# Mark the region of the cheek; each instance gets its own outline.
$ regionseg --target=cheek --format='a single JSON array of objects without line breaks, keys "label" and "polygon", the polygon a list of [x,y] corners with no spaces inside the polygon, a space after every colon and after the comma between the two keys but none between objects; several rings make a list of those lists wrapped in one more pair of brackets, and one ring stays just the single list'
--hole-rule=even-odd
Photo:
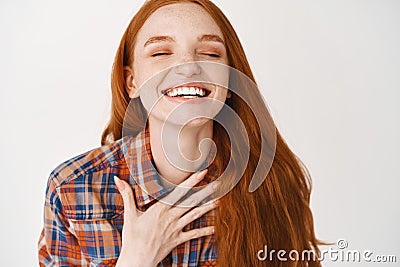
[{"label": "cheek", "polygon": [[137,86],[139,87],[143,86],[143,83],[151,77],[153,72],[152,71],[150,68],[143,63],[138,62],[137,64],[134,64],[134,79],[136,83]]},{"label": "cheek", "polygon": [[222,102],[226,102],[225,101],[227,97],[227,92],[229,91],[225,88],[218,86],[217,87],[216,91],[217,93],[215,97],[215,99],[216,99]]},{"label": "cheek", "polygon": [[[167,63],[160,64],[156,64],[146,61],[147,60],[142,61],[138,60],[134,65],[134,75],[136,84],[140,87],[144,83],[155,75],[162,72],[164,70],[171,66],[171,64],[165,64]],[[160,78],[156,78],[154,79],[158,79]]]}]

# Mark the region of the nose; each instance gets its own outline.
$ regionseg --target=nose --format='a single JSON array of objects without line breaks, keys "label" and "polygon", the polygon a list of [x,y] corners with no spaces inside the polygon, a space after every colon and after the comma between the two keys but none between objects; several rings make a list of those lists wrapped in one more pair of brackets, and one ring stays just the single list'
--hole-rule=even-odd
[{"label": "nose", "polygon": [[186,77],[190,77],[194,75],[199,75],[201,72],[201,68],[197,62],[193,61],[191,62],[186,62],[178,65],[174,67],[174,69],[175,73]]}]

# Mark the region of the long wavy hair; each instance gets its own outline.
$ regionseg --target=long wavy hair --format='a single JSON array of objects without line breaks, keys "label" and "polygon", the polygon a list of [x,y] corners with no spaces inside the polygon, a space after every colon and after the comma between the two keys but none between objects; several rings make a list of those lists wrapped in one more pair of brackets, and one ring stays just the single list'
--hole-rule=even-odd
[{"label": "long wavy hair", "polygon": [[[276,259],[266,262],[260,261],[256,254],[267,245],[269,251],[282,249],[288,252],[294,249],[300,253],[305,250],[313,251],[317,257],[320,253],[318,245],[324,244],[315,237],[312,213],[310,209],[311,178],[306,168],[299,158],[292,152],[276,128],[276,146],[275,153],[266,178],[256,191],[249,193],[248,188],[258,162],[264,162],[260,157],[260,148],[262,140],[269,134],[259,130],[266,127],[256,127],[269,119],[269,112],[263,101],[259,89],[249,92],[247,105],[236,93],[226,100],[226,104],[234,110],[242,120],[249,135],[250,149],[250,155],[244,174],[236,186],[220,200],[215,223],[215,236],[217,252],[217,262],[219,266],[322,266],[317,258],[294,261],[280,261]],[[112,97],[111,118],[101,137],[101,144],[104,145],[121,138],[124,119],[128,106],[134,110],[130,117],[131,125],[131,133],[136,134],[142,130],[147,118],[147,113],[139,98],[131,99],[127,93],[123,67],[133,63],[134,48],[137,34],[149,16],[159,8],[166,5],[177,3],[196,3],[205,9],[212,17],[221,30],[224,36],[229,63],[231,67],[245,74],[255,83],[255,80],[242,46],[236,33],[229,21],[219,8],[208,0],[147,0],[132,19],[121,40],[113,65],[111,81]],[[217,153],[212,166],[219,172],[225,168],[231,152],[226,148],[233,148],[226,133],[218,123],[214,123],[213,139],[217,147]],[[257,107],[265,117],[258,121],[249,106]]]}]

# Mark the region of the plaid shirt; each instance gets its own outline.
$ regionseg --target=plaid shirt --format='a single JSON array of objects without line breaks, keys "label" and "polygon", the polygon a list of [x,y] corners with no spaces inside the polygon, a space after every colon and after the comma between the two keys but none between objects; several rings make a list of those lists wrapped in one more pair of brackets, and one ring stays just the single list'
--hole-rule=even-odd
[{"label": "plaid shirt", "polygon": [[[151,154],[148,127],[136,136],[126,136],[108,145],[100,147],[77,156],[61,164],[51,172],[47,185],[44,212],[44,226],[39,239],[38,245],[40,266],[115,266],[121,249],[121,236],[124,218],[122,197],[116,187],[113,177],[117,176],[126,181],[133,187],[135,202],[139,210],[144,211],[150,206],[157,202],[157,198],[163,196],[169,192],[171,188],[163,188],[160,183],[160,179],[154,166]],[[156,266],[216,266],[216,250],[214,246],[214,234],[188,241],[174,248],[168,256]],[[185,230],[214,225],[215,211],[213,210],[186,226]],[[206,167],[213,155],[211,154],[200,169]],[[209,182],[207,176],[202,184]]]}]

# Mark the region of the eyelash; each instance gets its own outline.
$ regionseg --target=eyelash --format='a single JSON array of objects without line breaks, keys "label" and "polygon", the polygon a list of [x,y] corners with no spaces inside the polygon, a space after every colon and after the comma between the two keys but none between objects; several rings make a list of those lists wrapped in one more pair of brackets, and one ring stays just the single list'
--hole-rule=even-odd
[{"label": "eyelash", "polygon": [[[162,52],[158,52],[160,53],[155,53],[150,56],[155,57],[167,55],[171,55],[173,53]],[[211,53],[203,53],[203,55],[209,56],[215,58],[219,58],[220,56],[219,54]]]},{"label": "eyelash", "polygon": [[170,55],[171,53],[164,52],[161,52],[153,54],[150,56],[154,57],[166,55]]},{"label": "eyelash", "polygon": [[211,53],[206,53],[204,55],[210,56],[211,57],[218,58],[221,56],[219,54]]}]

